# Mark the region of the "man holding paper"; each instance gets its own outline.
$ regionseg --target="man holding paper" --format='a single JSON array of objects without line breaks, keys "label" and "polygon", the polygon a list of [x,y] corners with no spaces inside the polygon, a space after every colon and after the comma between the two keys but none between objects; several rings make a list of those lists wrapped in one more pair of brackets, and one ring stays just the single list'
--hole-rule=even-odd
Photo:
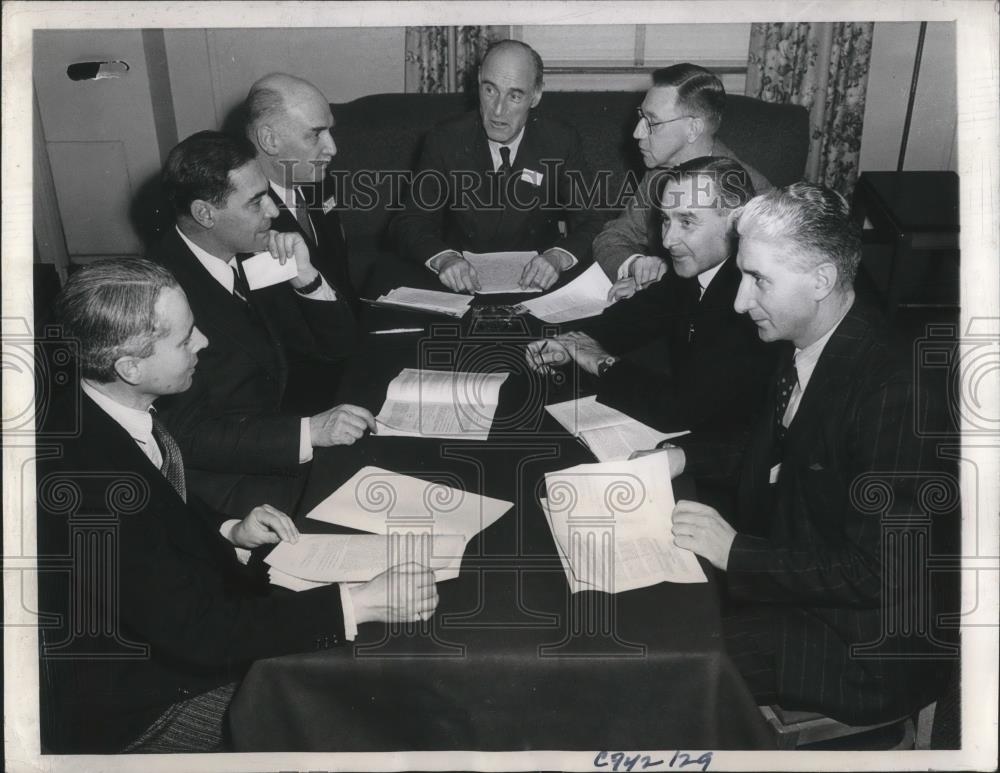
[{"label": "man holding paper", "polygon": [[226,710],[241,677],[254,660],[339,646],[356,637],[357,626],[370,621],[418,623],[433,614],[438,600],[432,573],[413,562],[398,565],[358,587],[330,585],[294,594],[270,595],[260,563],[247,562],[249,549],[300,537],[288,515],[264,503],[231,520],[204,505],[190,490],[179,445],[157,418],[152,402],[189,389],[208,344],[176,279],[163,267],[143,259],[117,259],[84,266],[69,279],[56,303],[55,318],[66,341],[74,344],[81,377],[41,413],[38,439],[58,452],[41,455],[38,462],[39,610],[42,617],[41,741],[43,751],[61,753],[226,751]]},{"label": "man holding paper", "polygon": [[[746,424],[763,395],[766,380],[773,366],[774,352],[759,339],[752,321],[734,311],[732,306],[739,283],[727,221],[732,210],[750,200],[754,191],[748,176],[739,164],[727,158],[704,157],[691,160],[660,176],[655,194],[661,205],[661,238],[671,257],[671,271],[664,278],[632,296],[608,307],[602,314],[587,321],[581,330],[531,343],[526,349],[529,366],[543,372],[574,360],[579,367],[596,377],[597,400],[663,432],[692,431]],[[654,370],[622,356],[657,339],[666,343],[667,370]]]},{"label": "man holding paper", "polygon": [[[520,41],[504,40],[493,44],[484,56],[479,73],[479,111],[448,120],[428,132],[405,210],[393,220],[390,232],[402,257],[424,264],[452,291],[474,293],[480,288],[477,273],[461,252],[530,251],[540,253],[527,263],[520,274],[520,286],[549,289],[564,271],[581,262],[590,261],[592,241],[603,223],[596,214],[576,201],[582,183],[589,183],[590,172],[575,128],[533,112],[543,97],[543,63],[536,51]],[[559,220],[567,220],[568,235],[560,235]]]},{"label": "man holding paper", "polygon": [[911,362],[895,357],[878,314],[857,299],[852,285],[861,254],[861,232],[842,196],[817,184],[797,183],[753,199],[738,216],[740,286],[734,307],[753,321],[762,340],[787,342],[749,439],[687,436],[666,451],[671,473],[739,474],[737,509],[727,517],[698,502],[679,501],[672,513],[675,544],[703,556],[725,573],[730,608],[723,621],[727,649],[760,703],[779,702],[784,709],[818,711],[851,725],[871,724],[905,716],[933,701],[957,651],[939,617],[955,611],[949,585],[957,573],[931,571],[931,561],[945,567],[957,554],[959,490],[956,475],[923,427],[940,426],[929,417],[933,402],[914,388]]},{"label": "man holding paper", "polygon": [[[180,143],[169,154],[162,178],[178,222],[150,256],[173,272],[209,341],[191,388],[162,401],[162,419],[175,435],[185,455],[189,487],[217,510],[238,514],[263,501],[289,512],[294,511],[314,447],[350,444],[376,425],[369,411],[349,404],[329,408],[331,384],[315,383],[301,385],[289,379],[289,365],[298,362],[337,363],[354,348],[354,317],[312,264],[308,248],[298,233],[279,233],[269,228],[278,211],[268,195],[268,184],[249,141],[213,132],[199,132]],[[288,400],[288,394],[310,395],[310,399]],[[246,260],[241,254],[268,250]]]}]

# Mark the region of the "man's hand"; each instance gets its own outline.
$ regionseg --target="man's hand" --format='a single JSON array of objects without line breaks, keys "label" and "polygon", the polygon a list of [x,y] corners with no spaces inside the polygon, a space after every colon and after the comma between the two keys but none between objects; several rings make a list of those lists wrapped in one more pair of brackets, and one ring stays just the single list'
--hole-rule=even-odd
[{"label": "man's hand", "polygon": [[443,256],[439,262],[439,279],[447,287],[456,292],[463,292],[473,294],[481,289],[476,271],[466,259],[456,252]]},{"label": "man's hand", "polygon": [[682,499],[676,505],[672,514],[672,532],[675,544],[706,558],[713,566],[723,571],[727,569],[729,554],[736,532],[719,514],[716,510],[706,505]]},{"label": "man's hand", "polygon": [[557,338],[537,340],[528,344],[526,348],[526,361],[533,371],[545,374],[551,373],[554,369],[569,362],[573,358],[558,336]]},{"label": "man's hand", "polygon": [[298,273],[296,278],[288,280],[292,286],[298,288],[303,287],[314,281],[318,273],[311,263],[308,247],[299,232],[279,232],[271,229],[268,236],[268,251],[283,265],[290,259],[295,261]]},{"label": "man's hand", "polygon": [[322,447],[338,445],[350,445],[363,436],[365,429],[376,432],[376,422],[371,412],[362,407],[348,404],[341,404],[310,418],[310,428],[311,446]]},{"label": "man's hand", "polygon": [[368,582],[350,589],[357,624],[373,621],[390,622],[415,622],[429,619],[433,614],[438,603],[438,596],[433,574],[430,570],[417,563],[410,562],[389,569]]},{"label": "man's hand", "polygon": [[563,341],[570,355],[582,369],[591,374],[596,376],[599,363],[610,355],[597,341],[587,334],[573,331],[560,337]]},{"label": "man's hand", "polygon": [[641,289],[661,279],[665,273],[667,267],[665,262],[660,257],[646,255],[637,257],[629,266],[629,274],[635,281],[637,286]]},{"label": "man's hand", "polygon": [[232,528],[230,535],[231,542],[239,548],[252,549],[265,544],[273,544],[283,540],[292,543],[298,542],[299,532],[290,517],[270,505],[265,504],[255,508]]},{"label": "man's hand", "polygon": [[523,269],[519,282],[521,288],[537,287],[545,291],[557,281],[563,268],[563,264],[566,260],[565,254],[558,250],[551,249],[532,258]]},{"label": "man's hand", "polygon": [[684,449],[671,445],[661,448],[656,448],[636,451],[631,454],[629,460],[636,459],[653,454],[661,453],[665,455],[670,478],[672,479],[683,473],[686,465],[686,457]]},{"label": "man's hand", "polygon": [[607,300],[613,302],[633,296],[639,289],[635,281],[632,277],[626,277],[615,282],[609,290],[607,296]]}]

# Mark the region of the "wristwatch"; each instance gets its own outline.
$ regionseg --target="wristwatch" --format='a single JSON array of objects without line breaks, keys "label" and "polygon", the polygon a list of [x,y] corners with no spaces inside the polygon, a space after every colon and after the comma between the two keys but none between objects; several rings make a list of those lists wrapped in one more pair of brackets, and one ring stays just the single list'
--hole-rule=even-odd
[{"label": "wristwatch", "polygon": [[597,368],[597,376],[600,377],[604,376],[608,369],[612,367],[617,362],[617,358],[613,356],[608,356],[599,361]]},{"label": "wristwatch", "polygon": [[316,277],[304,286],[296,288],[293,288],[296,292],[302,295],[307,295],[315,291],[321,286],[323,279],[322,274],[317,271]]}]

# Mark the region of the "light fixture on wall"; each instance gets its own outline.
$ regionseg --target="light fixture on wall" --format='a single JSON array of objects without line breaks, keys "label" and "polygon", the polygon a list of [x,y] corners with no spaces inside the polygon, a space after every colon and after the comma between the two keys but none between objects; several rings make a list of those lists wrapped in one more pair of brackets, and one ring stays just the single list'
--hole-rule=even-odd
[{"label": "light fixture on wall", "polygon": [[922,56],[922,51],[928,22],[921,22],[919,31],[914,64],[905,118],[897,167],[897,172],[903,171],[903,169],[916,93]]}]

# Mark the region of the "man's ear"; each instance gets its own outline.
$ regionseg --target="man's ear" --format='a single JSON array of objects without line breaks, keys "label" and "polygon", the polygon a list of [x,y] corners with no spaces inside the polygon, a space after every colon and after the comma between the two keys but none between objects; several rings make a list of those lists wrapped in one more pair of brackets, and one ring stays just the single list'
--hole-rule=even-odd
[{"label": "man's ear", "polygon": [[114,364],[115,371],[120,379],[129,385],[134,386],[140,382],[142,377],[142,370],[141,361],[137,358],[131,355],[126,355],[117,359]]},{"label": "man's ear", "polygon": [[814,296],[817,301],[825,299],[836,287],[838,282],[839,274],[838,270],[834,264],[829,262],[824,262],[814,268]]},{"label": "man's ear", "polygon": [[532,109],[537,107],[541,100],[543,93],[544,83],[535,90],[530,106]]},{"label": "man's ear", "polygon": [[205,200],[197,199],[190,204],[190,215],[198,224],[207,229],[212,228],[215,224],[215,207]]},{"label": "man's ear", "polygon": [[272,156],[277,155],[280,142],[278,134],[269,124],[262,124],[256,128],[255,133],[256,144],[265,155]]},{"label": "man's ear", "polygon": [[705,132],[705,122],[703,118],[699,116],[694,116],[690,122],[687,135],[689,144],[694,142]]}]

